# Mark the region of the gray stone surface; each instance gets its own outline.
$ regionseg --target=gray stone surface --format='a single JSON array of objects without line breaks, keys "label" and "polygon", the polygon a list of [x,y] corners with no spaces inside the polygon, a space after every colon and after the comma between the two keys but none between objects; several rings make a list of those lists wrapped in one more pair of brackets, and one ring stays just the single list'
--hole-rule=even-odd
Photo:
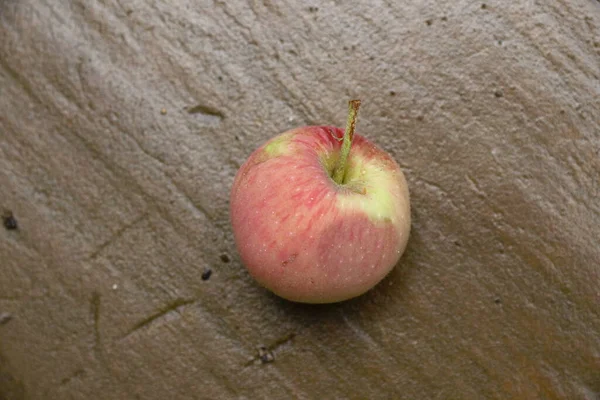
[{"label": "gray stone surface", "polygon": [[[600,2],[592,0],[504,1],[455,0],[324,2],[276,1],[0,0],[0,207],[18,221],[17,230],[0,229],[0,399],[392,399],[443,398],[598,399],[600,395],[600,48]],[[390,276],[366,296],[345,303],[325,306],[298,305],[278,299],[255,285],[236,256],[228,219],[228,191],[237,168],[255,147],[279,132],[306,124],[343,124],[348,98],[363,100],[358,130],[392,154],[404,168],[412,194],[413,228],[407,252]],[[208,281],[200,278],[206,268],[214,271]]]}]

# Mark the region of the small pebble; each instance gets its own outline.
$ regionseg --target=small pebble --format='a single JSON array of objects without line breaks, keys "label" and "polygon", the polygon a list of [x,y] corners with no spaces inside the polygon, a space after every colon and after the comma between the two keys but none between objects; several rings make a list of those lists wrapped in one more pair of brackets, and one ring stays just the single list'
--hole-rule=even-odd
[{"label": "small pebble", "polygon": [[160,111],[162,115],[166,115],[167,114],[167,110],[164,108],[163,107]]},{"label": "small pebble", "polygon": [[13,212],[6,212],[3,216],[3,224],[6,230],[15,230],[18,228],[18,224],[16,219],[12,213]]},{"label": "small pebble", "polygon": [[0,325],[3,325],[7,323],[12,319],[12,315],[8,313],[0,313]]},{"label": "small pebble", "polygon": [[263,364],[269,363],[274,361],[274,357],[273,353],[263,346],[260,346],[258,351],[258,355],[260,360]]},{"label": "small pebble", "polygon": [[211,269],[207,269],[202,273],[201,278],[203,281],[207,281],[211,277],[212,273],[212,271]]}]

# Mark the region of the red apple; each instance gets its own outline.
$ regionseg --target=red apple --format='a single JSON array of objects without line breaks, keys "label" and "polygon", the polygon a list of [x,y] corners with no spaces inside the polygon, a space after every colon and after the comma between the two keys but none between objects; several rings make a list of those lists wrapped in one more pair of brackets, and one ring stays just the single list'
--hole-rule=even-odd
[{"label": "red apple", "polygon": [[410,214],[409,195],[405,178],[397,163],[385,152],[361,136],[353,134],[359,101],[351,101],[346,133],[338,127],[312,126],[294,129],[273,138],[253,152],[237,173],[232,187],[230,203],[231,218],[236,245],[242,260],[251,275],[261,284],[279,296],[293,301],[311,303],[327,303],[341,301],[363,294],[383,279],[397,263],[406,246],[410,228]]}]

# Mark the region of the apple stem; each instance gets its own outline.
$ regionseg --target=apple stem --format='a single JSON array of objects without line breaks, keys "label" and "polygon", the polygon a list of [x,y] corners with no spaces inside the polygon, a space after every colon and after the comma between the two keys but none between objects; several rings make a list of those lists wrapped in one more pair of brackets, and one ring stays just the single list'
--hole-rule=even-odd
[{"label": "apple stem", "polygon": [[341,184],[343,183],[346,171],[346,166],[353,139],[357,118],[359,108],[361,103],[360,100],[349,100],[348,114],[345,132],[343,138],[341,153],[334,168],[333,179],[336,183]]}]

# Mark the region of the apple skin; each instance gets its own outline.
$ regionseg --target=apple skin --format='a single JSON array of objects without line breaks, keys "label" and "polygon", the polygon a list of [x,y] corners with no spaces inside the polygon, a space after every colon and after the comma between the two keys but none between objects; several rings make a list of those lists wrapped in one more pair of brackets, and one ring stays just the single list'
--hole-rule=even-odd
[{"label": "apple skin", "polygon": [[339,156],[344,132],[341,128],[326,126],[310,126],[291,130],[273,138],[254,151],[237,173],[232,188],[230,202],[231,219],[236,246],[243,262],[252,277],[262,285],[279,296],[292,301],[308,303],[328,303],[342,301],[361,295],[376,285],[391,271],[405,250],[410,230],[410,211],[409,194],[405,178],[398,164],[386,153],[360,135],[355,134],[348,160],[344,183],[339,185],[330,177]]}]

